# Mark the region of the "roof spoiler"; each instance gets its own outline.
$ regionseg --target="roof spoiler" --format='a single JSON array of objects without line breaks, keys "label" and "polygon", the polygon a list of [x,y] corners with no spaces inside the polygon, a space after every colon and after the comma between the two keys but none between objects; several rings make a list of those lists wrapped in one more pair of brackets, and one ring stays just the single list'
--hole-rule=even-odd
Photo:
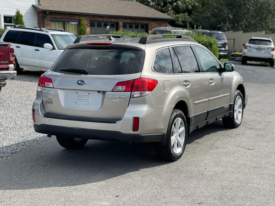
[{"label": "roof spoiler", "polygon": [[[146,44],[162,42],[175,41],[190,41],[198,43],[194,39],[188,36],[183,35],[169,34],[164,34],[162,35],[153,35],[145,36],[141,37],[139,43],[142,44]],[[176,38],[165,38],[165,36],[176,36]]]}]

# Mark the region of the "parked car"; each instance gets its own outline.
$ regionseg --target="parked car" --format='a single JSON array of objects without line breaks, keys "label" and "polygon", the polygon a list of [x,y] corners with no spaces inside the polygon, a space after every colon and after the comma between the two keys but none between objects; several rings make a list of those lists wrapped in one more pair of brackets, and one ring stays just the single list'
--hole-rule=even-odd
[{"label": "parked car", "polygon": [[181,35],[185,34],[189,32],[192,32],[190,31],[182,28],[172,27],[158,27],[156,28],[155,28],[152,30],[152,34],[174,34]]},{"label": "parked car", "polygon": [[16,76],[16,71],[14,71],[14,61],[15,57],[14,53],[14,49],[10,43],[0,43],[0,92],[3,86],[4,87],[6,84],[6,80],[10,79],[14,79]]},{"label": "parked car", "polygon": [[247,64],[247,61],[258,61],[269,62],[269,64],[272,68],[274,66],[275,52],[275,50],[273,42],[271,38],[265,38],[255,37],[251,37],[247,42],[247,43],[243,45],[244,47],[243,46],[242,56],[243,56],[242,60],[242,64]]},{"label": "parked car", "polygon": [[27,68],[35,70],[46,71],[49,69],[58,57],[63,51],[65,47],[73,43],[76,37],[76,36],[70,33],[58,30],[45,29],[41,28],[8,28],[2,36],[0,42],[10,42],[14,48],[16,57],[15,62],[15,69],[18,73],[22,71],[21,67],[22,68]]},{"label": "parked car", "polygon": [[220,58],[228,56],[228,42],[226,37],[224,33],[220,31],[210,31],[209,34],[209,36],[213,37],[214,36],[216,37],[217,45],[218,45],[219,55],[219,59],[222,59]]},{"label": "parked car", "polygon": [[32,108],[35,132],[51,135],[56,135],[57,140],[62,147],[69,149],[78,149],[83,147],[89,139],[110,140],[128,142],[150,142],[155,144],[156,152],[161,158],[171,161],[176,161],[181,157],[185,149],[186,139],[191,132],[222,118],[225,127],[236,128],[242,124],[243,110],[247,103],[247,97],[242,76],[234,70],[234,65],[227,63],[222,65],[210,51],[190,37],[184,36],[180,38],[164,38],[161,34],[141,37],[139,43],[97,42],[80,43],[68,46],[52,67],[39,78],[37,96]]}]

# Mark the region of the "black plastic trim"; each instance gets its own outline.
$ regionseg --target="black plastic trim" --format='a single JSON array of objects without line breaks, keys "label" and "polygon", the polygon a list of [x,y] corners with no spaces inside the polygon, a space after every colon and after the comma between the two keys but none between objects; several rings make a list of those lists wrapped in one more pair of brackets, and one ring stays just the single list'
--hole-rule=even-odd
[{"label": "black plastic trim", "polygon": [[79,121],[88,122],[105,123],[110,123],[114,124],[118,121],[121,121],[121,119],[107,119],[99,118],[83,117],[71,116],[55,114],[51,113],[47,113],[43,116],[47,118],[58,119],[66,120]]},{"label": "black plastic trim", "polygon": [[74,128],[68,127],[59,126],[45,125],[38,125],[34,124],[34,130],[39,133],[52,135],[56,135],[62,137],[80,138],[87,139],[92,139],[109,141],[113,141],[128,142],[135,143],[156,142],[162,142],[162,141],[164,134],[125,134],[120,132],[114,131],[95,130],[91,129]]},{"label": "black plastic trim", "polygon": [[221,114],[223,114],[227,112],[232,111],[233,106],[232,104],[228,104],[230,105],[226,105],[218,108],[213,109],[208,111],[208,114],[207,119],[210,119],[217,116]]},{"label": "black plastic trim", "polygon": [[216,121],[225,117],[227,117],[231,115],[232,111],[225,113],[217,116],[213,118],[209,119],[198,124],[194,125],[189,128],[189,133],[190,133],[195,130],[203,127],[206,125],[210,124]]},{"label": "black plastic trim", "polygon": [[243,59],[247,60],[248,61],[252,61],[250,60],[257,61],[274,61],[274,59],[272,58],[265,58],[251,57],[244,56]]},{"label": "black plastic trim", "polygon": [[192,126],[197,124],[206,120],[208,112],[204,112],[199,114],[198,114],[191,117],[190,120],[190,125]]}]

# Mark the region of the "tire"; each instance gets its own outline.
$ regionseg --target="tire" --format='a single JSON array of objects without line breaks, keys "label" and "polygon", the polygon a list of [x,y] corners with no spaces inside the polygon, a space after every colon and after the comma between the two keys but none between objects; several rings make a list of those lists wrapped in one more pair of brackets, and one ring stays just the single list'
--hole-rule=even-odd
[{"label": "tire", "polygon": [[68,138],[64,137],[56,136],[56,138],[59,144],[63,147],[67,149],[80,149],[85,146],[86,142],[87,144],[88,139],[72,138]]},{"label": "tire", "polygon": [[247,63],[247,62],[246,58],[242,58],[241,64],[246,65]]},{"label": "tire", "polygon": [[[225,127],[230,128],[238,128],[241,124],[243,119],[244,109],[243,111],[244,105],[243,96],[241,92],[238,89],[235,93],[235,95],[233,107],[233,113],[232,115],[228,117],[224,117],[222,120]],[[241,103],[240,101],[241,99]]]},{"label": "tire", "polygon": [[[188,137],[188,125],[185,116],[181,110],[175,109],[173,111],[169,121],[166,136],[166,141],[164,145],[161,143],[157,143],[155,146],[156,153],[161,160],[172,161],[177,161],[183,154],[185,149],[187,137]],[[181,131],[183,132],[179,132],[179,130]]]},{"label": "tire", "polygon": [[23,69],[21,69],[19,64],[18,63],[17,59],[15,58],[14,64],[15,70],[16,72],[17,70],[17,74],[22,74],[23,73]]},{"label": "tire", "polygon": [[274,60],[270,60],[269,63],[270,67],[274,67]]}]

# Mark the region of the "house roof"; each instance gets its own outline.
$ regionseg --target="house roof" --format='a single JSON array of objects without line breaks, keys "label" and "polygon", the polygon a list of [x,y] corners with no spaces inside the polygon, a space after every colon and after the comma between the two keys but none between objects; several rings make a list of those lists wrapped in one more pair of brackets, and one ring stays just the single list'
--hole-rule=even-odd
[{"label": "house roof", "polygon": [[175,19],[165,14],[144,5],[135,1],[125,0],[77,0],[79,1],[71,0],[40,0],[40,4],[38,6],[37,4],[33,5],[36,11],[64,13],[92,15],[110,16],[119,17],[142,18],[151,19],[169,20],[173,20]]}]

